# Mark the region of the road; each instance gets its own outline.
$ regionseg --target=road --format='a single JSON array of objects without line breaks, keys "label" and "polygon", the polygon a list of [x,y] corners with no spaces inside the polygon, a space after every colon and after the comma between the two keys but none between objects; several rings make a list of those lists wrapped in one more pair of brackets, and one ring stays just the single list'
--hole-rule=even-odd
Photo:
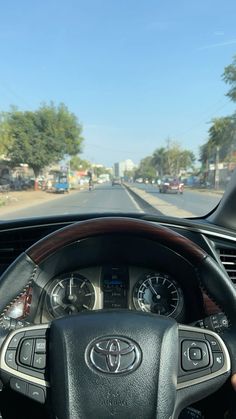
[{"label": "road", "polygon": [[[141,201],[129,193],[124,186],[117,185],[112,187],[111,184],[105,184],[101,185],[97,185],[93,191],[85,190],[71,193],[65,196],[59,197],[58,199],[50,200],[44,203],[28,207],[0,215],[1,220],[29,217],[35,217],[48,216],[60,214],[72,214],[100,212],[130,212],[140,213],[145,211],[150,212],[150,208],[145,207]],[[177,208],[183,209],[196,216],[203,215],[209,212],[218,202],[221,196],[210,194],[206,192],[185,191],[183,195],[160,194],[157,188],[150,185],[134,185],[147,191],[150,195],[155,196],[160,200],[168,203],[169,207],[173,208],[173,215],[180,216],[177,212]],[[157,210],[151,211],[161,216],[164,212],[164,206],[156,206]]]},{"label": "road", "polygon": [[142,210],[127,190],[122,186],[117,185],[112,187],[111,184],[104,184],[102,185],[97,185],[91,192],[87,189],[79,192],[72,192],[67,195],[64,195],[60,198],[37,205],[31,206],[11,212],[0,215],[1,220],[31,217],[35,217],[48,216],[60,214],[71,214],[101,212],[111,211],[118,212],[142,212]]},{"label": "road", "polygon": [[183,195],[175,194],[160,194],[157,186],[141,184],[135,184],[135,187],[145,191],[161,200],[191,213],[195,216],[200,216],[208,214],[218,203],[221,197],[221,196],[212,192],[203,190],[204,191],[199,191],[189,190],[185,189]]}]

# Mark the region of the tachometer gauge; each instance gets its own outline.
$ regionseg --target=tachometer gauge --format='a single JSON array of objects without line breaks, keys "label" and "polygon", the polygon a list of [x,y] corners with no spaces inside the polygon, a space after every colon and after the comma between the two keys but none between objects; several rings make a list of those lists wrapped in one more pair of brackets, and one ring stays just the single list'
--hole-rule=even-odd
[{"label": "tachometer gauge", "polygon": [[91,283],[88,279],[81,275],[77,273],[71,273],[67,274],[64,274],[53,280],[48,295],[47,305],[50,312],[54,317],[61,317],[65,315],[70,314],[77,313],[81,311],[93,309],[95,302],[95,292],[93,287]]},{"label": "tachometer gauge", "polygon": [[182,291],[175,280],[170,275],[159,273],[152,273],[148,274],[145,274],[136,284],[133,291],[133,300],[135,308],[142,311],[155,313],[180,319],[183,315],[184,307],[184,300]]}]

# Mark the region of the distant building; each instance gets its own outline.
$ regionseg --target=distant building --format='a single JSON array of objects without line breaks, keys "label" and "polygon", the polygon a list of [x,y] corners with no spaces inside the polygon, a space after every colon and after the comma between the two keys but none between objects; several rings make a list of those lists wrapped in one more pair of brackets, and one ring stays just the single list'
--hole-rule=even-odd
[{"label": "distant building", "polygon": [[124,163],[123,161],[119,163],[119,167],[120,177],[123,177],[124,175],[124,173],[126,169],[125,170],[126,165],[125,167],[125,161]]},{"label": "distant building", "polygon": [[114,175],[115,177],[119,177],[121,176],[120,173],[120,163],[118,162],[116,163],[114,163]]},{"label": "distant building", "polygon": [[132,171],[136,166],[132,160],[130,159],[128,159],[123,162],[121,163],[124,163],[124,170],[127,171]]},{"label": "distant building", "polygon": [[132,171],[136,166],[131,159],[128,159],[123,161],[115,163],[114,166],[114,173],[115,177],[124,177],[126,171]]}]

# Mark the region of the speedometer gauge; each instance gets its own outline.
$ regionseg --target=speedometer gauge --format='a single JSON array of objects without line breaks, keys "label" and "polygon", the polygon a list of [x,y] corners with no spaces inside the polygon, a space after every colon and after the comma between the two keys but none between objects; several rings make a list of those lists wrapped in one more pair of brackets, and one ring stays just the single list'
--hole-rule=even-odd
[{"label": "speedometer gauge", "polygon": [[95,302],[95,292],[93,287],[91,283],[87,278],[80,274],[76,273],[70,273],[68,274],[61,275],[52,282],[48,295],[47,304],[49,310],[51,314],[55,317],[61,317],[65,315],[70,314],[77,313],[81,311],[93,309]]},{"label": "speedometer gauge", "polygon": [[182,290],[174,279],[169,274],[155,273],[148,274],[145,274],[136,284],[133,291],[133,300],[135,308],[142,311],[155,313],[160,315],[171,316],[180,320],[183,315],[184,307],[184,302]]}]

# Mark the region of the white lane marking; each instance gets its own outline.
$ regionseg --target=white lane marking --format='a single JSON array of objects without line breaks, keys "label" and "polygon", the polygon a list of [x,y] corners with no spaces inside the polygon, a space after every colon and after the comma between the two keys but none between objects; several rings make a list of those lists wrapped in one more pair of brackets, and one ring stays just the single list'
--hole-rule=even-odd
[{"label": "white lane marking", "polygon": [[144,212],[141,208],[137,203],[130,193],[127,188],[123,187],[123,188],[126,192],[132,202],[138,211],[140,213],[144,213]]}]

